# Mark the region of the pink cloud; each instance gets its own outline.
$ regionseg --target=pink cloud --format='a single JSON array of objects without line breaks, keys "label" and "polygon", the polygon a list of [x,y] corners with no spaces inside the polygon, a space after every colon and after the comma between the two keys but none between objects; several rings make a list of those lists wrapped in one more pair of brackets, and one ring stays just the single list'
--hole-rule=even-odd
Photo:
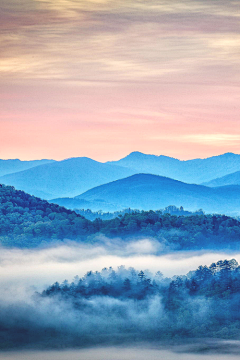
[{"label": "pink cloud", "polygon": [[2,51],[0,57],[0,106],[0,158],[20,157],[25,159],[45,157],[59,159],[74,156],[88,156],[101,161],[120,158],[131,151],[170,155],[184,159],[196,157],[204,157],[229,151],[240,152],[236,135],[240,134],[239,118],[240,78],[239,74],[240,62],[240,32],[237,26],[236,7],[233,2],[206,0],[164,3],[153,0],[139,6],[139,2],[129,1],[128,8],[123,0],[115,3],[103,2],[98,3],[67,1],[63,2],[49,1],[24,0],[20,9],[15,0],[9,0],[1,22]]}]

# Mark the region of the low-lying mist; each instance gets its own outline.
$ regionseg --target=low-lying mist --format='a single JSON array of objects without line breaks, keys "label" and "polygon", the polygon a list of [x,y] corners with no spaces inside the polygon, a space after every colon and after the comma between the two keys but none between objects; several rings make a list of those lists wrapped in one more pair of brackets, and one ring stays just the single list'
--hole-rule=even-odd
[{"label": "low-lying mist", "polygon": [[188,251],[164,254],[161,244],[157,241],[153,239],[145,239],[127,242],[120,239],[111,240],[102,236],[96,244],[89,244],[70,242],[61,242],[46,248],[28,249],[16,249],[0,248],[0,283],[1,287],[0,298],[6,299],[8,293],[12,299],[11,288],[14,293],[14,299],[18,298],[22,300],[23,292],[27,289],[41,291],[43,288],[56,281],[61,282],[66,279],[70,280],[77,275],[81,277],[88,271],[101,271],[103,268],[112,266],[114,268],[123,265],[127,267],[133,267],[140,270],[148,269],[153,273],[160,271],[166,276],[171,277],[175,275],[183,275],[203,264],[208,265],[221,259],[228,259],[233,257],[240,262],[240,253],[214,251]]},{"label": "low-lying mist", "polygon": [[[107,267],[117,268],[123,264],[126,268],[132,267],[153,274],[160,270],[165,277],[187,274],[191,270],[195,270],[200,265],[208,265],[221,259],[240,259],[240,253],[231,254],[216,252],[183,252],[164,254],[160,244],[156,240],[144,239],[127,243],[118,239],[113,241],[106,238],[101,238],[98,245],[89,245],[70,242],[58,243],[50,247],[27,250],[1,248],[0,255],[0,348],[4,349],[23,348],[49,349],[56,348],[68,348],[125,344],[131,346],[142,342],[171,341],[173,334],[184,331],[184,337],[198,336],[198,329],[201,329],[200,338],[204,331],[204,325],[208,320],[208,316],[213,306],[211,301],[202,297],[191,299],[180,315],[167,315],[163,305],[164,294],[151,296],[139,301],[132,299],[115,298],[108,296],[98,296],[71,301],[58,297],[47,297],[35,296],[36,292],[41,292],[49,286],[57,281],[61,283],[66,279],[70,281],[77,275],[81,277],[90,270],[95,272]],[[189,322],[196,324],[196,331],[191,324],[191,331],[188,336]],[[178,341],[177,335],[173,341]]]},{"label": "low-lying mist", "polygon": [[181,347],[178,346],[174,347],[168,346],[167,351],[164,347],[149,347],[149,345],[143,344],[138,347],[100,347],[77,350],[43,351],[28,351],[8,352],[0,353],[0,359],[7,360],[40,360],[44,359],[51,360],[64,360],[68,359],[75,360],[141,360],[149,359],[154,360],[232,360],[239,359],[240,349],[240,345],[238,341],[233,342],[227,341],[217,341],[213,342],[203,342]]}]

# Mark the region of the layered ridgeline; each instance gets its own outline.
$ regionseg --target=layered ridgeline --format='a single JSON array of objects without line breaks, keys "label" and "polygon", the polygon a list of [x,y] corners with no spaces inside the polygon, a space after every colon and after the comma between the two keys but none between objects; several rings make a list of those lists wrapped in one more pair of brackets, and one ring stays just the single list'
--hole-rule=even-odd
[{"label": "layered ridgeline", "polygon": [[0,176],[3,176],[9,174],[15,173],[17,172],[26,170],[40,165],[44,165],[45,164],[54,162],[54,160],[45,160],[47,159],[40,160],[26,161],[22,161],[18,159],[14,159],[4,160],[0,159]]},{"label": "layered ridgeline", "polygon": [[185,182],[198,184],[209,181],[215,178],[224,176],[233,172],[240,171],[240,155],[232,153],[227,153],[217,156],[210,157],[205,159],[196,159],[184,161],[161,155],[160,156],[144,154],[140,152],[133,152],[124,158],[117,161],[108,162],[108,164],[112,164],[127,167],[135,170],[135,173],[146,173],[164,176]]},{"label": "layered ridgeline", "polygon": [[82,194],[72,199],[55,199],[51,202],[70,208],[88,208],[92,210],[97,210],[101,209],[107,211],[111,211],[120,210],[129,207],[134,209],[151,210],[155,210],[163,208],[171,204],[179,207],[182,206],[191,211],[202,208],[208,213],[218,213],[234,215],[238,215],[240,210],[239,208],[240,200],[240,186],[229,186],[216,188],[212,188],[200,185],[188,184],[168,178],[149,174],[137,174],[132,176],[93,188]]},{"label": "layered ridgeline", "polygon": [[224,177],[217,178],[202,184],[204,185],[212,187],[226,186],[229,185],[240,185],[240,171],[237,171],[237,172],[223,176]]},{"label": "layered ridgeline", "polygon": [[[81,279],[77,275],[70,284],[66,279],[62,284],[56,282],[41,293],[35,293],[31,301],[15,303],[0,302],[0,313],[1,329],[0,348],[58,348],[92,346],[108,344],[138,345],[147,342],[156,346],[162,346],[170,341],[173,346],[175,342],[187,345],[189,339],[193,351],[221,350],[221,354],[236,350],[236,359],[239,354],[238,342],[226,342],[227,339],[240,340],[240,315],[239,311],[240,291],[240,267],[235,259],[218,261],[209,266],[202,266],[184,276],[176,276],[167,279],[160,271],[153,275],[148,271],[121,266],[117,269],[109,268],[104,268],[99,272],[88,271]],[[213,338],[214,342],[211,349],[203,340]],[[225,339],[219,350],[219,342],[215,339]],[[209,358],[217,358],[212,353]],[[193,359],[189,353],[186,358]],[[199,338],[202,346],[198,347]]]},{"label": "layered ridgeline", "polygon": [[154,238],[161,243],[161,247],[162,251],[167,251],[187,249],[238,249],[240,244],[240,222],[235,219],[226,216],[216,215],[170,216],[170,215],[152,211],[127,213],[123,216],[119,216],[111,220],[105,220],[97,219],[93,221],[88,220],[72,211],[59,206],[29,195],[22,191],[17,191],[12,187],[0,185],[0,243],[5,246],[30,247],[34,247],[43,244],[47,244],[57,240],[62,241],[67,239],[84,242],[101,242],[102,234],[109,238],[121,238],[124,240],[149,237]]},{"label": "layered ridgeline", "polygon": [[10,185],[36,196],[46,199],[50,199],[56,197],[74,196],[91,188],[102,184],[128,176],[134,173],[132,170],[118,166],[105,164],[93,160],[88,158],[72,158],[66,160],[53,162],[53,163],[43,165],[27,170],[0,177],[0,182],[6,185]]},{"label": "layered ridgeline", "polygon": [[[163,176],[186,182],[199,184],[210,181],[218,177],[221,177],[240,170],[240,155],[229,153],[205,159],[198,159],[183,161],[165,156],[159,156],[143,154],[138,152],[133,152],[125,158],[115,162],[101,163],[85,157],[79,158],[74,158],[61,161],[53,161],[45,165],[46,160],[41,161],[44,163],[26,162],[20,162],[21,167],[16,167],[20,160],[10,160],[16,163],[11,169],[4,170],[5,162],[0,162],[0,183],[14,186],[31,194],[42,198],[49,199],[67,197],[74,197],[94,187],[135,174],[142,173],[146,173]],[[86,207],[84,203],[75,204],[75,207]],[[27,170],[22,165],[31,167],[33,168]],[[97,210],[101,209],[100,205]]]}]

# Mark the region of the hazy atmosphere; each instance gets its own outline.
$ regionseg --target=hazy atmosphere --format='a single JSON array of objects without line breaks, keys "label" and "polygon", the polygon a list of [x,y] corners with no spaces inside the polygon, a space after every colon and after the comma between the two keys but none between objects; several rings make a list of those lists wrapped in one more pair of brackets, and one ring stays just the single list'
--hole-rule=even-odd
[{"label": "hazy atmosphere", "polygon": [[[0,359],[13,360],[40,360],[46,358],[49,360],[63,360],[67,359],[76,360],[82,359],[89,360],[127,360],[131,357],[131,360],[144,360],[148,358],[152,360],[209,360],[207,359],[216,360],[233,360],[239,358],[239,353],[233,354],[220,354],[215,348],[212,353],[211,351],[206,355],[198,354],[198,343],[196,347],[197,354],[195,354],[191,351],[187,354],[188,348],[186,347],[182,349],[177,348],[172,351],[138,347],[134,348],[125,348],[117,347],[101,348],[82,350],[39,352],[17,352],[0,354]],[[220,344],[220,350],[224,346],[229,345],[228,343]],[[194,350],[195,346],[190,346],[190,350]],[[238,349],[239,344],[235,343],[236,349]],[[200,352],[202,351],[200,346]]]},{"label": "hazy atmosphere", "polygon": [[[239,354],[236,350],[236,354],[220,354],[215,348],[212,353],[210,350],[207,355],[198,354],[198,343],[196,349],[197,354],[193,354],[195,346],[189,348],[191,350],[188,354],[188,347],[182,349],[177,348],[172,351],[166,350],[140,348],[124,348],[118,347],[100,348],[84,350],[59,351],[43,352],[17,352],[0,354],[0,359],[13,360],[40,360],[46,358],[49,360],[63,360],[67,359],[76,360],[82,359],[89,360],[127,360],[131,357],[131,360],[144,360],[148,358],[152,360],[217,360],[233,360],[239,358]],[[224,346],[231,344],[225,343],[219,345],[221,350]],[[235,343],[236,349],[238,349],[239,344]],[[200,346],[199,350],[202,351]]]},{"label": "hazy atmosphere", "polygon": [[[33,250],[7,249],[1,248],[0,261],[1,266],[0,272],[2,292],[0,297],[5,299],[8,293],[11,300],[14,291],[14,301],[18,295],[21,300],[26,294],[26,290],[31,292],[34,290],[42,291],[45,287],[56,281],[61,283],[66,279],[70,281],[77,275],[81,277],[85,275],[88,271],[100,271],[106,267],[112,267],[116,270],[121,264],[127,268],[133,267],[139,270],[148,270],[154,274],[159,270],[167,277],[171,277],[175,275],[186,275],[189,271],[194,270],[201,265],[210,265],[218,260],[235,258],[240,264],[240,252],[222,251],[209,252],[203,251],[193,251],[168,254],[161,254],[161,246],[157,241],[146,239],[125,243],[119,239],[112,241],[105,239],[105,244],[94,245],[77,244],[73,242],[68,242],[64,244],[60,244],[47,248]],[[10,287],[12,290],[11,294],[9,291]]]},{"label": "hazy atmosphere", "polygon": [[[157,280],[158,275],[166,284],[171,281],[170,276],[177,282],[179,278],[173,276],[190,274],[202,264],[209,266],[220,259],[233,259],[240,260],[240,253],[208,252],[184,252],[179,254],[161,255],[161,250],[157,242],[146,239],[124,243],[120,240],[111,243],[108,238],[101,246],[87,246],[83,244],[70,243],[60,244],[45,249],[27,250],[1,249],[0,261],[1,265],[0,280],[1,291],[0,298],[0,321],[3,326],[13,330],[13,337],[21,350],[21,342],[25,343],[22,327],[26,327],[31,331],[29,349],[72,348],[91,348],[87,350],[60,353],[56,352],[46,353],[47,358],[70,358],[99,359],[110,358],[117,359],[142,358],[144,352],[153,358],[175,359],[183,353],[202,354],[202,359],[211,355],[224,353],[233,355],[240,353],[238,342],[225,342],[213,339],[180,341],[176,337],[173,342],[163,334],[168,332],[167,324],[171,321],[166,316],[162,301],[162,295],[155,295],[142,300],[138,305],[130,298],[112,298],[108,296],[98,296],[97,292],[93,297],[83,300],[78,307],[67,298],[55,297],[46,297],[42,291],[57,281],[64,286],[72,281],[76,283],[80,277],[86,280],[93,276],[98,276],[110,278],[113,264],[113,274],[117,273],[123,279],[137,269],[136,275],[142,268],[146,275]],[[188,301],[188,309],[194,308],[194,317],[191,321],[199,322],[208,321],[211,312],[212,302],[200,296]],[[22,359],[20,357],[44,358],[44,353],[6,353],[8,358]],[[176,328],[175,331],[189,320],[183,318],[168,326]],[[109,345],[123,345],[119,350],[108,348]],[[103,344],[107,347],[93,350],[90,349]],[[59,335],[59,339],[54,339],[54,332]],[[161,342],[157,341],[160,335]]]},{"label": "hazy atmosphere", "polygon": [[240,120],[240,0],[20,0],[0,0],[0,317],[0,360],[234,360],[240,357]]}]

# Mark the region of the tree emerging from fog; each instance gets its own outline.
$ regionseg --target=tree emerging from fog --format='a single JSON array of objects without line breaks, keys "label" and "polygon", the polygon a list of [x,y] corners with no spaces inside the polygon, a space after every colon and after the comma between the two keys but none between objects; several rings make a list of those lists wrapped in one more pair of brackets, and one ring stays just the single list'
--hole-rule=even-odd
[{"label": "tree emerging from fog", "polygon": [[[215,337],[240,338],[240,267],[235,259],[216,262],[208,266],[201,266],[195,271],[190,272],[184,276],[176,276],[167,279],[159,270],[154,276],[148,270],[138,271],[133,268],[127,268],[120,266],[116,271],[112,268],[105,268],[100,272],[87,272],[83,278],[76,276],[70,284],[66,279],[61,285],[57,282],[38,295],[42,298],[54,298],[64,302],[70,302],[76,310],[88,307],[93,301],[102,303],[103,299],[116,299],[122,303],[128,301],[132,302],[139,310],[148,312],[154,301],[158,301],[160,306],[155,315],[159,322],[156,326],[162,329],[160,333],[153,335],[157,338],[196,337],[200,336]],[[130,321],[126,312],[126,322]]]},{"label": "tree emerging from fog", "polygon": [[61,285],[57,282],[47,288],[41,293],[36,293],[24,302],[19,302],[12,299],[9,303],[0,301],[0,348],[64,348],[111,344],[135,344],[143,342],[154,343],[176,342],[187,343],[190,339],[205,338],[240,339],[240,268],[235,259],[220,261],[209,266],[202,266],[184,276],[164,277],[160,271],[153,275],[148,270],[137,270],[121,266],[117,269],[105,268],[100,272],[89,271],[80,279],[77,275],[70,284],[66,279]]}]

